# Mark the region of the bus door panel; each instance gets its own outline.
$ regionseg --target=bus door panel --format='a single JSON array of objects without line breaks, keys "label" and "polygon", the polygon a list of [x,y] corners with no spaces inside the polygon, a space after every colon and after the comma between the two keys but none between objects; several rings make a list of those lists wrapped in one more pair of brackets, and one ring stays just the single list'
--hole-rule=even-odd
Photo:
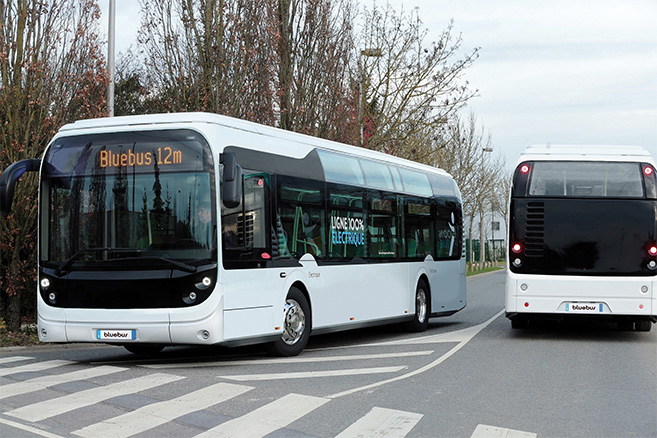
[{"label": "bus door panel", "polygon": [[465,283],[460,268],[465,265],[462,256],[463,243],[462,238],[462,217],[460,203],[454,199],[434,199],[432,205],[432,215],[436,238],[436,248],[434,252],[434,261],[428,269],[432,274],[430,278],[432,295],[432,311],[437,313],[460,309],[465,306]]},{"label": "bus door panel", "polygon": [[437,261],[428,262],[427,271],[430,284],[429,285],[431,293],[431,313],[437,313],[446,312],[460,309],[465,306],[465,284],[458,272],[458,265],[460,261],[445,260],[436,262]]}]

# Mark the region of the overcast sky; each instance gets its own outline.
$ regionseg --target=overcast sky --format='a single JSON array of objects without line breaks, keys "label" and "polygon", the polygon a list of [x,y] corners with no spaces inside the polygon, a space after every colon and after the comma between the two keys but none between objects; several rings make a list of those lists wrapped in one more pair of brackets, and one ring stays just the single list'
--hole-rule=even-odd
[{"label": "overcast sky", "polygon": [[[410,11],[417,6],[424,25],[436,38],[453,18],[455,33],[462,35],[464,51],[480,46],[480,56],[464,77],[479,94],[468,107],[492,136],[493,148],[505,157],[510,167],[514,165],[521,151],[530,144],[607,144],[644,146],[657,158],[657,0],[389,0],[394,7]],[[117,0],[117,53],[134,44],[139,23],[138,1],[134,0]],[[102,21],[106,28],[108,0],[100,0],[104,13]],[[360,0],[361,5],[369,4],[369,0]]]}]

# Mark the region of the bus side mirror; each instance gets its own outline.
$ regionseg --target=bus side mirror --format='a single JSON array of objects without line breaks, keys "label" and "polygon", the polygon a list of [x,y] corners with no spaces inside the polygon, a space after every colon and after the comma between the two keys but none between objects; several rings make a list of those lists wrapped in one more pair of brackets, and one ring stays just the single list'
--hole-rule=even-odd
[{"label": "bus side mirror", "polygon": [[220,162],[224,165],[222,186],[222,199],[223,205],[227,208],[235,208],[240,205],[242,196],[242,170],[236,160],[235,154],[231,152],[220,154]]},{"label": "bus side mirror", "polygon": [[25,159],[11,164],[2,174],[0,178],[0,215],[5,216],[10,212],[14,196],[15,186],[17,182],[25,172],[38,171],[41,163],[41,159]]}]

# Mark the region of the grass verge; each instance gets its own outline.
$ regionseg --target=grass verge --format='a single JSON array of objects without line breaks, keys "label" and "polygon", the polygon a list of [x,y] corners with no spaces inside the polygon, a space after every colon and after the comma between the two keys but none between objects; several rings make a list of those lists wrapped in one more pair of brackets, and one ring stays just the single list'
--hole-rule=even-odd
[{"label": "grass verge", "polygon": [[36,325],[29,325],[22,327],[20,331],[16,332],[7,331],[4,321],[0,320],[0,347],[24,346],[31,345],[35,345],[39,344],[38,334]]},{"label": "grass verge", "polygon": [[489,272],[498,271],[504,269],[504,267],[502,266],[495,266],[491,267],[487,267],[482,269],[478,269],[473,271],[468,271],[466,272],[466,276],[471,276],[479,274],[481,274]]}]

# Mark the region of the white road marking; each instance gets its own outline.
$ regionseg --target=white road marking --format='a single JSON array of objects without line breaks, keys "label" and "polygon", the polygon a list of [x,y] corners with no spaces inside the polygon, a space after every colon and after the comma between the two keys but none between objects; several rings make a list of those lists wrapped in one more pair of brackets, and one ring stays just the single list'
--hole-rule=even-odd
[{"label": "white road marking", "polygon": [[184,378],[184,377],[158,373],[150,375],[119,382],[108,385],[81,391],[57,398],[36,403],[25,406],[6,413],[7,415],[27,421],[34,422],[39,421],[84,407],[93,405],[117,396],[132,394],[155,387],[173,382]]},{"label": "white road marking", "polygon": [[64,360],[52,360],[50,361],[38,362],[24,365],[20,366],[4,368],[0,368],[0,377],[18,373],[27,372],[34,372],[41,371],[65,365],[73,364],[75,362]]},{"label": "white road marking", "polygon": [[393,367],[379,367],[354,369],[334,370],[319,371],[299,372],[275,373],[269,374],[234,375],[226,376],[219,376],[220,378],[239,381],[261,381],[286,379],[297,379],[346,376],[375,374],[386,373],[393,373],[408,368],[407,366],[397,366]]},{"label": "white road marking", "polygon": [[136,410],[99,423],[94,424],[73,432],[73,434],[88,438],[126,438],[144,432],[193,412],[202,410],[219,403],[224,402],[253,389],[252,387],[227,383],[219,383],[167,401],[156,403],[142,407]]},{"label": "white road marking", "polygon": [[258,438],[263,437],[294,422],[329,401],[328,399],[296,394],[289,394],[283,397],[240,417],[230,420],[196,436],[196,438],[227,438],[231,437],[250,438]]},{"label": "white road marking", "polygon": [[526,432],[515,430],[480,424],[476,428],[471,438],[536,438],[538,434],[534,433]]},{"label": "white road marking", "polygon": [[[502,310],[485,322],[476,326],[461,330],[441,335],[435,335],[423,337],[423,339],[432,340],[429,342],[458,342],[458,344],[434,361],[425,366],[405,374],[375,383],[355,388],[328,396],[327,397],[332,399],[381,386],[417,375],[429,370],[437,366],[452,356],[462,348],[477,334],[505,312]],[[401,343],[405,345],[412,343],[423,343],[419,339],[413,340],[396,341],[392,343],[386,343],[386,345],[392,345]],[[438,341],[434,339],[441,336],[448,338],[450,340],[442,340]]]},{"label": "white road marking", "polygon": [[11,421],[6,419],[0,418],[0,423],[5,424],[5,425],[37,435],[47,438],[63,438],[62,436],[58,435],[42,430],[36,428]]},{"label": "white road marking", "polygon": [[[231,361],[220,361],[193,363],[163,364],[156,364],[140,365],[141,367],[155,369],[186,368],[232,366],[258,365],[279,364],[313,363],[361,360],[391,359],[401,357],[400,353],[394,353],[369,354],[359,355],[334,356],[330,357],[298,357],[288,358],[266,359],[235,360]],[[402,357],[423,356],[430,355],[435,351],[431,350],[426,351],[404,352]]]},{"label": "white road marking", "polygon": [[0,364],[2,364],[14,362],[27,360],[34,359],[33,357],[15,356],[7,356],[9,357],[0,358]]},{"label": "white road marking", "polygon": [[401,438],[405,437],[420,420],[424,416],[420,414],[376,407],[375,406],[370,412],[343,431],[335,438],[365,438],[372,437]]},{"label": "white road marking", "polygon": [[0,399],[2,399],[31,392],[38,391],[60,384],[102,376],[126,370],[126,368],[122,368],[109,366],[100,366],[102,367],[87,368],[73,372],[56,375],[49,375],[9,384],[3,385],[0,394]]}]

